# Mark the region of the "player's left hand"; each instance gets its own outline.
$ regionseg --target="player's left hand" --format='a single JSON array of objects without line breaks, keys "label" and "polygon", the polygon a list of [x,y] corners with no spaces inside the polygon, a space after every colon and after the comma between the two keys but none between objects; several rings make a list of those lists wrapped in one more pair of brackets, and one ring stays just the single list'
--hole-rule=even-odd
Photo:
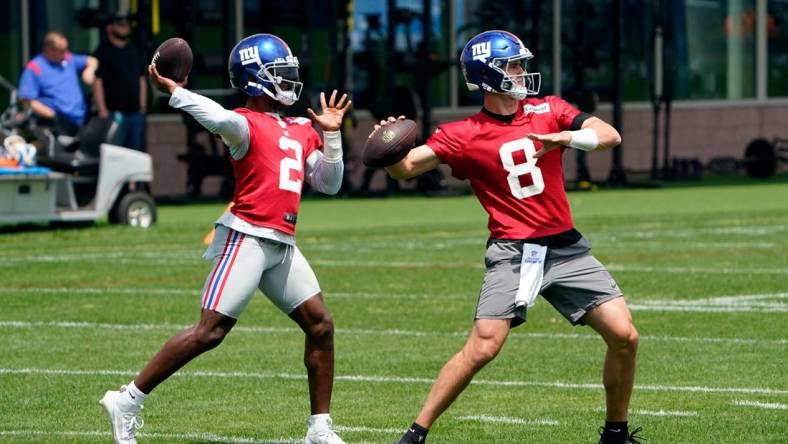
[{"label": "player's left hand", "polygon": [[543,146],[540,150],[535,153],[533,157],[537,159],[543,156],[547,153],[561,146],[568,145],[571,141],[572,135],[568,132],[565,131],[557,133],[540,134],[530,133],[527,135],[530,139],[541,142]]},{"label": "player's left hand", "polygon": [[337,90],[333,90],[328,102],[326,102],[325,93],[321,92],[320,97],[320,101],[322,109],[322,113],[318,115],[310,108],[306,109],[310,118],[325,131],[337,131],[341,126],[343,117],[353,102],[347,99],[347,94],[342,95],[338,102],[336,102]]}]

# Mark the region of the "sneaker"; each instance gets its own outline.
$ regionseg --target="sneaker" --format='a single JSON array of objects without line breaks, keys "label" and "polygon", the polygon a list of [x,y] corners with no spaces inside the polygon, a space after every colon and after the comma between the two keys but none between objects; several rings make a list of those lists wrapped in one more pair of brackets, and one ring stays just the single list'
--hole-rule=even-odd
[{"label": "sneaker", "polygon": [[106,411],[111,424],[113,437],[115,444],[137,444],[135,436],[137,430],[143,426],[144,422],[138,414],[143,407],[135,408],[124,408],[121,404],[120,400],[122,393],[126,390],[126,386],[122,386],[120,391],[107,391],[100,402]]},{"label": "sneaker", "polygon": [[625,444],[641,444],[640,440],[645,441],[645,438],[634,436],[638,433],[642,431],[642,427],[638,427],[632,431],[626,441]]},{"label": "sneaker", "polygon": [[422,437],[416,438],[414,438],[406,432],[400,439],[397,444],[423,444],[426,442],[426,438]]},{"label": "sneaker", "polygon": [[308,423],[308,428],[307,435],[305,439],[305,444],[345,444],[345,442],[334,432],[332,423],[330,419],[328,419],[324,427],[317,428]]},{"label": "sneaker", "polygon": [[[634,436],[642,431],[642,427],[638,427],[630,433],[628,433],[628,437],[620,444],[642,444],[640,440],[645,441],[645,438]],[[607,443],[600,438],[599,444],[614,444],[612,443]],[[602,429],[604,428],[600,428],[600,436]]]}]

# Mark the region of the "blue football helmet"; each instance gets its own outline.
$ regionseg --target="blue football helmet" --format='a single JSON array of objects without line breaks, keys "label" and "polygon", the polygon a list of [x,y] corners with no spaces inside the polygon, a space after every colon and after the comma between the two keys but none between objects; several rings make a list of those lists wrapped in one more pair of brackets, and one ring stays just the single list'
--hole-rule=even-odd
[{"label": "blue football helmet", "polygon": [[284,105],[293,105],[300,96],[303,85],[299,80],[298,68],[299,64],[297,57],[293,56],[289,46],[279,37],[269,34],[257,34],[247,37],[238,42],[232,50],[229,58],[228,65],[231,86],[236,88],[251,96],[260,96],[265,94]]},{"label": "blue football helmet", "polygon": [[[534,56],[517,36],[509,32],[500,30],[494,30],[481,33],[472,38],[463,49],[461,56],[461,65],[467,87],[472,91],[483,90],[496,93],[506,94],[521,100],[530,95],[538,95],[541,81],[540,73],[527,73],[526,68],[526,62]],[[514,74],[507,72],[513,63],[521,66],[522,74]]]}]

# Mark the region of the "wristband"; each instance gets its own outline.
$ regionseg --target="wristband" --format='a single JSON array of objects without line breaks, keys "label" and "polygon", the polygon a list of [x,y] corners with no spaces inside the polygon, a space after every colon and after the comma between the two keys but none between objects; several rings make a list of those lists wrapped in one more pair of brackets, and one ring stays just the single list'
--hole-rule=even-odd
[{"label": "wristband", "polygon": [[323,153],[325,160],[329,162],[336,162],[342,160],[342,145],[341,132],[338,130],[334,131],[323,131],[324,146]]},{"label": "wristband", "polygon": [[598,135],[592,128],[586,128],[575,131],[569,131],[571,136],[571,140],[568,145],[573,148],[585,151],[591,151],[596,149],[599,144]]}]

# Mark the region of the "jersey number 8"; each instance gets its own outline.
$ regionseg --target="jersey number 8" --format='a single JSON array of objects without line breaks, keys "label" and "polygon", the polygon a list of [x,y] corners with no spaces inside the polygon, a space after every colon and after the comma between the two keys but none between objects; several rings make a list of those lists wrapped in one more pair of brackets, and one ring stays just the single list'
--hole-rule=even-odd
[{"label": "jersey number 8", "polygon": [[[542,193],[544,189],[544,182],[541,170],[536,164],[537,160],[532,157],[536,151],[535,146],[532,140],[528,138],[522,138],[503,144],[499,151],[500,157],[504,168],[508,173],[507,179],[512,195],[518,199],[522,199]],[[525,162],[516,164],[513,154],[518,151],[523,151],[525,155]],[[521,183],[520,178],[526,175],[531,175],[531,184],[524,186]]]}]

